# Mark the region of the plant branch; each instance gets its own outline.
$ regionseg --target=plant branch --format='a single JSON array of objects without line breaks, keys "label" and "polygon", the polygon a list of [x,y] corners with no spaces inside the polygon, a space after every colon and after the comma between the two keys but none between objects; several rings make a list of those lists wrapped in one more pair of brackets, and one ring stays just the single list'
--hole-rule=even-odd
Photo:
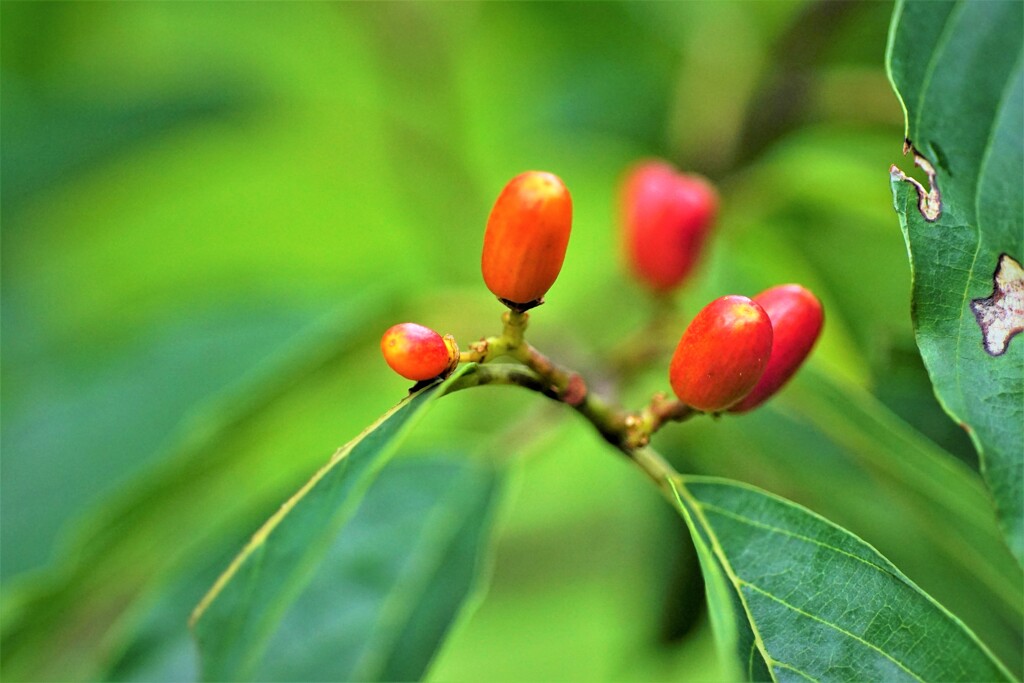
[{"label": "plant branch", "polygon": [[[588,420],[605,440],[640,466],[667,496],[673,495],[666,479],[677,474],[670,464],[648,446],[651,436],[667,422],[686,420],[700,412],[662,393],[653,396],[650,403],[639,411],[628,411],[590,391],[581,375],[556,363],[525,341],[524,334],[530,317],[525,311],[510,310],[503,315],[502,335],[483,339],[470,345],[470,350],[460,353],[459,362],[475,362],[476,367],[462,375],[448,391],[452,392],[485,384],[502,384],[518,386],[540,393],[550,399],[567,404]],[[495,358],[509,356],[519,363],[491,363]]]},{"label": "plant branch", "polygon": [[667,421],[687,419],[698,412],[660,394],[655,396],[651,404],[639,413],[631,413],[605,401],[597,394],[587,393],[577,404],[568,404],[547,378],[541,376],[531,368],[512,363],[494,363],[485,365],[477,365],[465,373],[448,389],[449,393],[473,387],[492,384],[517,386],[537,392],[554,401],[566,403],[583,416],[593,425],[606,441],[632,460],[658,485],[663,494],[671,497],[672,491],[666,479],[678,474],[670,464],[655,451],[647,446],[651,433]]}]

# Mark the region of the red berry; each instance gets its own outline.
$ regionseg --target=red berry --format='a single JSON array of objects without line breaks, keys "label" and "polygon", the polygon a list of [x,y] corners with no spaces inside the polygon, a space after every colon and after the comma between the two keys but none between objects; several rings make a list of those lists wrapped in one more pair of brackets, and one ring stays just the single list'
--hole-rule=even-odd
[{"label": "red berry", "polygon": [[432,329],[413,323],[401,323],[393,326],[384,333],[381,342],[381,349],[387,363],[396,373],[408,379],[417,381],[431,379],[440,375],[458,360],[458,351],[451,337],[443,337]]},{"label": "red berry", "polygon": [[626,177],[622,195],[622,220],[625,236],[625,247],[630,268],[639,280],[655,291],[664,292],[675,288],[689,275],[697,261],[717,213],[717,194],[711,185],[700,176],[680,174],[667,162],[649,161],[635,166]]},{"label": "red berry", "polygon": [[566,253],[572,221],[572,204],[569,192],[557,176],[547,172],[529,171],[514,177],[501,192],[490,214],[485,234],[482,258],[482,271],[487,288],[505,302],[522,305],[538,303],[557,278]]},{"label": "red berry", "polygon": [[820,334],[823,324],[823,310],[819,301],[811,292],[799,285],[787,284],[771,288],[755,296],[753,300],[761,305],[771,320],[773,326],[774,340],[768,364],[763,375],[752,391],[741,401],[730,409],[731,412],[741,413],[751,410],[772,396],[787,382],[806,359]]},{"label": "red berry", "polygon": [[699,312],[684,332],[676,349],[669,368],[670,383],[679,401],[704,412],[721,412],[739,401],[757,384],[768,362],[772,347],[773,332],[770,319],[761,306],[746,297],[731,295],[714,300]]}]

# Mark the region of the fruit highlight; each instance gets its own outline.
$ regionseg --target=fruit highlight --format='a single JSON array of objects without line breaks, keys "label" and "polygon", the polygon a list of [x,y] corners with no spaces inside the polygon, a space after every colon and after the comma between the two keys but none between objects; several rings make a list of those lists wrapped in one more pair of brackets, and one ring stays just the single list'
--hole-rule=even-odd
[{"label": "fruit highlight", "polygon": [[430,328],[414,323],[399,323],[386,330],[381,340],[381,348],[385,361],[398,374],[407,379],[417,381],[429,380],[447,373],[458,363],[459,351],[450,335],[442,336]]},{"label": "fruit highlight", "polygon": [[755,387],[766,367],[772,350],[773,330],[769,316],[760,305],[746,297],[731,295],[714,300],[701,310],[683,333],[670,363],[669,376],[672,389],[680,401],[698,410],[706,412],[721,412],[741,400]]}]

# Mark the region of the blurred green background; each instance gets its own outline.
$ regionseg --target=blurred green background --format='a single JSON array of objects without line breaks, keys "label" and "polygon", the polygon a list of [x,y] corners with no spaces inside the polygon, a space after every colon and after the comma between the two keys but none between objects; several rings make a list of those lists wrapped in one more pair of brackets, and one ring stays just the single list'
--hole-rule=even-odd
[{"label": "blurred green background", "polygon": [[[864,537],[968,623],[1006,660],[1020,647],[1020,592],[1006,557],[964,558],[951,521],[932,512],[959,504],[925,481],[933,463],[977,493],[973,449],[935,403],[909,327],[909,267],[888,187],[888,165],[901,160],[902,116],[882,67],[889,3],[808,2],[574,3],[2,3],[2,515],[3,665],[6,679],[182,680],[196,675],[185,623],[188,612],[247,536],[340,445],[402,397],[407,387],[379,358],[378,337],[393,322],[416,320],[467,342],[498,331],[500,309],[481,281],[478,256],[489,205],[507,180],[527,168],[554,171],[572,191],[576,217],[566,265],[531,326],[532,341],[633,405],[667,385],[663,364],[623,388],[607,383],[601,356],[646,320],[653,306],[625,275],[617,250],[617,193],[623,170],[640,157],[657,156],[714,179],[722,193],[722,218],[699,275],[679,297],[679,326],[710,298],[797,280],[816,290],[826,305],[826,332],[808,369],[785,395],[754,416],[670,428],[658,444],[685,469],[749,480],[803,503]],[[715,660],[685,529],[647,483],[571,414],[524,393],[487,389],[490,411],[479,414],[480,393],[447,398],[416,435],[418,447],[466,449],[518,462],[498,541],[489,592],[468,612],[431,670],[436,680],[637,680],[714,677]],[[958,513],[987,532],[991,513],[984,505]]]}]

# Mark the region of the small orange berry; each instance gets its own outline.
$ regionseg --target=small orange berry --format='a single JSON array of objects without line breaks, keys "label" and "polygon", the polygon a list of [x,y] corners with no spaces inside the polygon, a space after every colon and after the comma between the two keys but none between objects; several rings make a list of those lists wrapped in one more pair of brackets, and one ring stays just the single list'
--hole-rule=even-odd
[{"label": "small orange berry", "polygon": [[450,336],[443,337],[432,329],[413,323],[401,323],[393,326],[384,333],[381,342],[381,349],[385,360],[394,371],[407,379],[419,381],[434,378],[444,373],[458,360],[458,350]]},{"label": "small orange berry", "polygon": [[572,204],[570,194],[559,177],[548,172],[528,171],[513,178],[501,192],[488,218],[482,256],[482,271],[486,287],[500,299],[519,308],[536,305],[556,280],[564,260],[570,234],[572,218]]},{"label": "small orange berry", "polygon": [[683,282],[696,265],[717,213],[717,195],[711,184],[699,176],[678,173],[669,163],[654,160],[638,164],[626,175],[621,198],[621,216],[627,260],[631,270],[638,280],[656,292],[665,292],[673,289]]},{"label": "small orange berry", "polygon": [[757,384],[768,362],[772,347],[773,332],[770,319],[761,306],[746,297],[731,295],[714,300],[698,313],[683,334],[672,358],[669,370],[670,383],[679,401],[704,412],[719,412],[738,402]]},{"label": "small orange berry", "polygon": [[769,360],[763,375],[752,391],[742,400],[730,408],[730,412],[741,413],[755,408],[776,393],[797,371],[809,354],[820,334],[823,324],[823,311],[820,301],[809,291],[800,285],[789,284],[773,287],[755,296],[753,300],[761,305],[771,320],[773,328],[773,344]]}]

